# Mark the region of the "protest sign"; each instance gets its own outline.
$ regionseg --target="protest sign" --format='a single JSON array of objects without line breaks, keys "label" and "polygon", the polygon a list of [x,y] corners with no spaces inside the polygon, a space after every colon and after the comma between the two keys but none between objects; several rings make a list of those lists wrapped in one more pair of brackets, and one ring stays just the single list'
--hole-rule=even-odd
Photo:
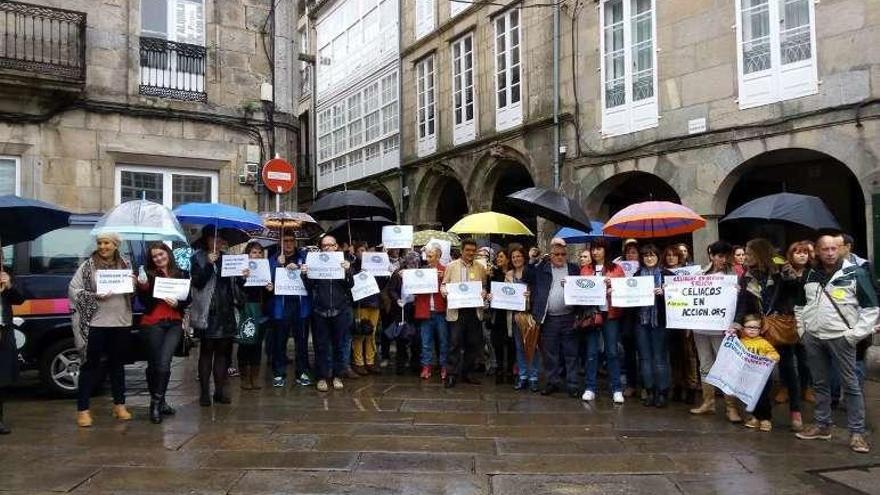
[{"label": "protest sign", "polygon": [[729,329],[735,315],[738,289],[737,285],[738,281],[735,275],[712,274],[714,275],[693,275],[667,276],[664,280],[665,287],[666,321],[666,328],[716,331],[721,332]]},{"label": "protest sign", "polygon": [[301,278],[301,270],[289,270],[283,267],[277,267],[275,272],[274,291],[275,295],[283,296],[287,295],[294,296],[308,296],[307,291]]},{"label": "protest sign", "polygon": [[240,255],[222,255],[221,260],[221,277],[232,277],[241,276],[243,271],[248,267],[249,256],[245,254]]},{"label": "protest sign", "polygon": [[387,253],[381,252],[366,252],[362,254],[361,263],[361,269],[375,277],[391,277],[390,266],[390,262]]},{"label": "protest sign", "polygon": [[699,275],[703,273],[703,268],[699,265],[692,265],[688,266],[676,268],[670,270],[676,275]]},{"label": "protest sign", "polygon": [[377,282],[374,276],[364,271],[362,271],[354,276],[354,284],[351,291],[352,293],[352,298],[355,302],[380,292]]},{"label": "protest sign", "polygon": [[482,293],[483,287],[481,282],[462,282],[458,283],[447,284],[447,307],[450,309],[475,308],[483,307],[484,303]]},{"label": "protest sign", "polygon": [[341,267],[344,260],[342,252],[309,252],[306,259],[307,271],[307,278],[312,279],[345,279],[345,270]]},{"label": "protest sign", "polygon": [[153,297],[157,299],[166,299],[185,300],[188,298],[190,290],[190,279],[169,278],[157,277],[154,280]]},{"label": "protest sign", "polygon": [[565,276],[564,297],[566,305],[599,306],[606,304],[606,298],[607,292],[604,278],[600,276]]},{"label": "protest sign", "polygon": [[390,226],[383,226],[382,231],[382,243],[385,249],[391,249],[400,248],[411,249],[413,246],[413,226],[409,225],[392,225]]},{"label": "protest sign", "polygon": [[125,294],[134,292],[133,275],[131,270],[125,269],[118,270],[114,269],[100,269],[96,271],[96,294]]},{"label": "protest sign", "polygon": [[408,295],[423,294],[431,294],[439,292],[438,283],[438,274],[436,269],[429,269],[413,269],[401,270],[402,282],[402,292]]},{"label": "protest sign", "polygon": [[428,242],[425,246],[426,248],[433,247],[438,247],[441,251],[440,263],[444,265],[448,265],[451,261],[451,242],[447,240],[443,240],[432,238]]},{"label": "protest sign", "polygon": [[616,278],[611,278],[611,306],[620,308],[653,306],[655,302],[655,284],[653,276],[638,276],[640,277]]},{"label": "protest sign", "polygon": [[621,267],[626,277],[632,277],[639,270],[640,266],[639,261],[628,261],[621,260],[613,262]]},{"label": "protest sign", "polygon": [[526,305],[525,293],[527,289],[527,285],[518,283],[493,282],[489,285],[492,296],[490,307],[496,309],[519,311],[525,311]]},{"label": "protest sign", "polygon": [[763,390],[775,366],[775,362],[767,357],[757,355],[749,352],[735,336],[728,335],[724,339],[710,371],[704,382],[719,388],[724,394],[736,396],[746,404],[747,411],[754,411]]},{"label": "protest sign", "polygon": [[266,259],[249,259],[247,269],[249,270],[249,274],[246,279],[245,286],[258,286],[263,287],[272,282],[269,261]]}]

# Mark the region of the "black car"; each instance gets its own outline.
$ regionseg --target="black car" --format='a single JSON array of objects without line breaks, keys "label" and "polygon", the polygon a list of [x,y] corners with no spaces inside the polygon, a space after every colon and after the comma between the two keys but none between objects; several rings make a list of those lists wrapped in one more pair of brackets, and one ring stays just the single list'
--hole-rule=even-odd
[{"label": "black car", "polygon": [[[68,298],[68,285],[79,266],[95,250],[95,239],[90,233],[100,214],[71,215],[69,226],[46,234],[31,242],[14,245],[11,266],[16,285],[27,300],[13,309],[20,363],[23,370],[38,369],[42,385],[52,394],[58,396],[71,396],[75,394],[79,373],[80,358],[74,344]],[[124,241],[120,251],[137,267],[142,264],[144,248],[143,242]],[[133,345],[126,361],[131,363],[145,359],[145,350],[142,345]],[[131,330],[135,337],[130,342],[140,343],[137,324]],[[140,306],[135,300],[134,307],[136,313]]]}]

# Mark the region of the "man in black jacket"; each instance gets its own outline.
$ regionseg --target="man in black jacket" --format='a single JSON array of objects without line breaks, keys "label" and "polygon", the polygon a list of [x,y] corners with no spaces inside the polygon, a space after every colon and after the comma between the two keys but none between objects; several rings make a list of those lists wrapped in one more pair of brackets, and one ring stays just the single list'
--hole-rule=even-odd
[{"label": "man in black jacket", "polygon": [[[315,359],[318,378],[317,389],[323,393],[329,390],[328,381],[332,380],[333,389],[343,389],[342,377],[348,366],[344,358],[345,333],[350,332],[353,321],[351,291],[353,280],[350,262],[343,258],[342,267],[346,273],[343,279],[318,279],[308,278],[308,264],[301,265],[301,273],[306,276],[304,283],[311,297],[313,308],[313,334],[316,355]],[[338,252],[338,244],[335,238],[329,235],[322,238],[319,245],[322,252]],[[333,369],[328,369],[329,347],[332,343],[333,349]]]}]

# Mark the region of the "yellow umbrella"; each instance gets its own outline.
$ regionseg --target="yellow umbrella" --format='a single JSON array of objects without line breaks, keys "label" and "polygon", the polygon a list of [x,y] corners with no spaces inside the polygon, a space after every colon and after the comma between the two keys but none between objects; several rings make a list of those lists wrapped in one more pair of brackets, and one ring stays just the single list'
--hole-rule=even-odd
[{"label": "yellow umbrella", "polygon": [[456,223],[449,231],[458,234],[493,234],[516,235],[524,235],[535,236],[524,224],[514,217],[492,211],[468,215]]}]

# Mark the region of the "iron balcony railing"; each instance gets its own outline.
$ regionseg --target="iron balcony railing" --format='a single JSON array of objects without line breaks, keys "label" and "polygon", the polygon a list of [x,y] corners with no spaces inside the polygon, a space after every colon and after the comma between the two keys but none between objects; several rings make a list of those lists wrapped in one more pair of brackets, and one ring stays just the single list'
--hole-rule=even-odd
[{"label": "iron balcony railing", "polygon": [[140,94],[144,95],[192,101],[206,101],[205,80],[207,51],[204,46],[169,41],[164,39],[147,37],[140,37]]},{"label": "iron balcony railing", "polygon": [[40,6],[5,0],[0,0],[0,68],[26,72],[38,76],[46,76],[83,83],[86,76],[86,13]]}]

